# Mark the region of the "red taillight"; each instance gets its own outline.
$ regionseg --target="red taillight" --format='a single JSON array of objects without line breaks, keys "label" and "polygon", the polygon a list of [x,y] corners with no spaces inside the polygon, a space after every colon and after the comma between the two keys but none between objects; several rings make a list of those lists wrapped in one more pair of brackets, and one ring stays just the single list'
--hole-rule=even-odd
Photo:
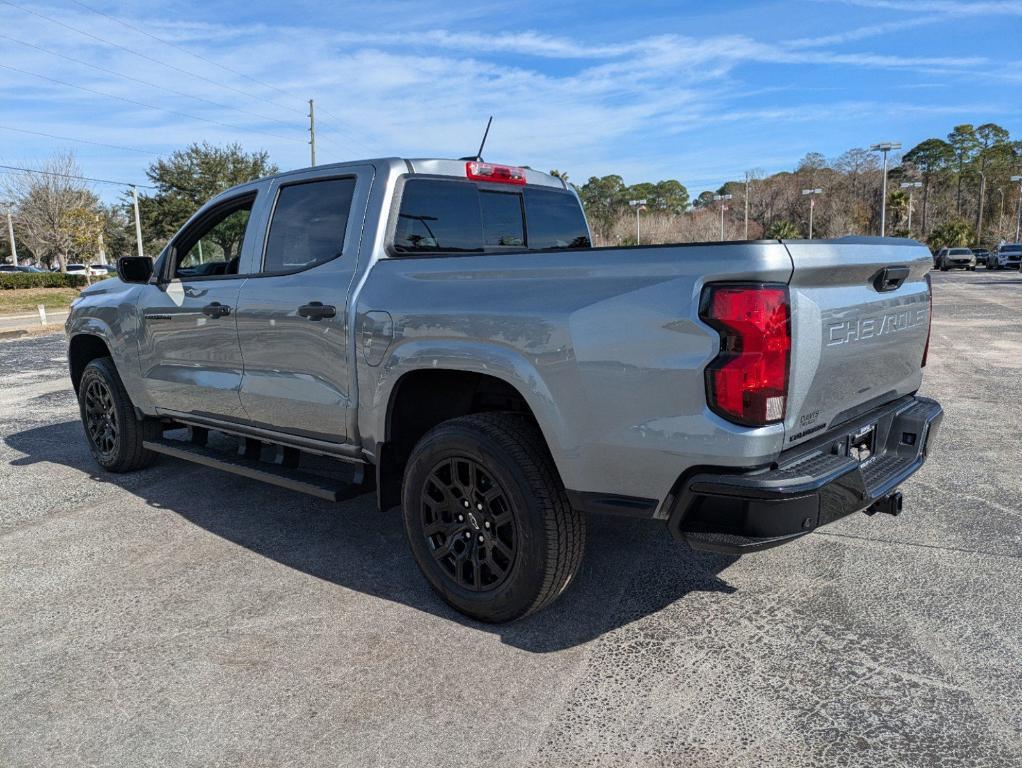
[{"label": "red taillight", "polygon": [[921,362],[921,367],[925,367],[927,363],[928,353],[929,346],[932,328],[932,285],[930,275],[926,273],[925,278],[927,284],[928,308],[928,328],[925,346]]},{"label": "red taillight", "polygon": [[700,313],[703,320],[720,332],[720,353],[706,369],[707,398],[710,408],[728,420],[747,425],[758,426],[783,420],[786,410],[791,342],[790,313],[787,287],[782,285],[743,285],[711,284],[704,289]]},{"label": "red taillight", "polygon": [[526,185],[525,169],[518,167],[498,165],[476,161],[468,161],[466,165],[466,175],[469,180],[518,185]]}]

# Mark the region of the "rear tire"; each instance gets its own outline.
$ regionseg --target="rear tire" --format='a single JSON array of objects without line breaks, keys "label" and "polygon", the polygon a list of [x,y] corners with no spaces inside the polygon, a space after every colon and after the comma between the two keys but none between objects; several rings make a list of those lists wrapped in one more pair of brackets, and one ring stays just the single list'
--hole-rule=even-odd
[{"label": "rear tire", "polygon": [[148,466],[157,458],[157,454],[144,448],[142,442],[159,438],[163,432],[159,420],[147,418],[139,419],[111,359],[105,356],[92,361],[85,367],[79,385],[78,397],[81,417],[88,445],[96,461],[107,471],[118,473],[130,472]]},{"label": "rear tire", "polygon": [[487,622],[507,622],[540,610],[554,600],[568,587],[578,570],[585,547],[587,524],[584,514],[572,509],[540,431],[532,420],[520,414],[502,412],[470,415],[444,422],[427,433],[415,447],[405,469],[402,493],[402,513],[410,547],[419,567],[435,591],[452,607],[471,618]]}]

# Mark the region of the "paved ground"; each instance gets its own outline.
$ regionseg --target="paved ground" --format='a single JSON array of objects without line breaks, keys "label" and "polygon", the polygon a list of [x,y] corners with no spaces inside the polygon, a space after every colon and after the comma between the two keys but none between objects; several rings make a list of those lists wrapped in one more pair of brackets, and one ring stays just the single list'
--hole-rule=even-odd
[{"label": "paved ground", "polygon": [[396,514],[377,516],[369,497],[337,507],[172,460],[127,478],[99,474],[87,456],[64,371],[60,336],[0,342],[0,765],[304,766],[669,765],[702,766],[1005,766],[1022,764],[1022,480],[1018,471],[1022,408],[1022,282],[1017,273],[935,273],[936,312],[925,392],[943,401],[947,414],[935,458],[905,487],[906,511],[900,518],[853,516],[787,547],[737,560],[693,553],[673,543],[659,525],[596,518],[583,576],[553,608],[516,625],[494,628],[466,622],[433,597],[410,561]]}]

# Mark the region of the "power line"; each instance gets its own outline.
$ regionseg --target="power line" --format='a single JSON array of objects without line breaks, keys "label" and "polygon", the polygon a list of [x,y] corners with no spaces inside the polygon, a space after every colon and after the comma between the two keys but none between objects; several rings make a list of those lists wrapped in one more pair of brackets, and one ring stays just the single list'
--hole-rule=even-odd
[{"label": "power line", "polygon": [[54,172],[6,165],[0,165],[0,169],[31,174],[39,174],[57,177],[89,181],[96,183],[113,184],[111,185],[153,189],[157,189],[157,186],[116,181]]},{"label": "power line", "polygon": [[[75,4],[85,9],[109,19],[127,28],[144,35],[149,38],[189,55],[205,63],[210,64],[239,77],[243,78],[263,87],[276,91],[290,99],[293,95],[275,85],[268,83],[196,53],[185,47],[153,34],[146,30],[78,0],[70,0]],[[321,106],[321,111],[327,115],[338,125],[334,129],[345,136],[349,142],[361,147],[372,155],[374,151],[356,137],[347,127],[343,120]],[[262,99],[268,103],[283,107],[279,102]],[[5,0],[0,0],[10,5],[15,5]],[[255,96],[251,98],[261,98]]]},{"label": "power line", "polygon": [[71,0],[75,4],[92,12],[112,20],[131,30],[135,31],[161,43],[187,54],[199,60],[217,67],[237,76],[241,77],[261,86],[274,90],[289,98],[293,96],[277,86],[265,82],[213,60],[196,53],[182,46],[153,34],[144,29],[129,23],[119,18],[77,0]]},{"label": "power line", "polygon": [[21,40],[8,35],[0,34],[0,38],[6,39],[27,47],[109,74],[153,88],[159,89],[175,95],[204,102],[219,108],[248,115],[264,120],[277,123],[287,128],[294,128],[294,126],[281,120],[227,105],[196,95],[187,93],[121,73],[111,69]]},{"label": "power line", "polygon": [[244,96],[268,103],[275,106],[290,109],[272,100],[252,94],[221,82],[216,81],[169,63],[161,61],[131,48],[119,44],[73,26],[64,22],[8,0],[0,0],[0,2],[84,36],[134,55],[158,65],[166,67],[181,73],[204,81],[213,85],[233,91]]},{"label": "power line", "polygon": [[[293,141],[305,144],[304,140],[272,133],[254,128],[248,128],[194,115],[171,109],[157,106],[118,95],[92,89],[26,70],[0,63],[0,68],[28,75],[61,85],[104,97],[113,99],[149,109],[184,117],[193,120],[213,124],[233,130],[247,132],[258,133],[287,141]],[[0,0],[1,3],[7,0]]]},{"label": "power line", "polygon": [[44,132],[1,125],[0,130],[10,131],[40,136],[70,142],[87,144],[115,149],[128,151],[155,156],[159,156],[159,153],[138,148],[112,144],[85,139],[78,139],[70,137],[56,135]]}]

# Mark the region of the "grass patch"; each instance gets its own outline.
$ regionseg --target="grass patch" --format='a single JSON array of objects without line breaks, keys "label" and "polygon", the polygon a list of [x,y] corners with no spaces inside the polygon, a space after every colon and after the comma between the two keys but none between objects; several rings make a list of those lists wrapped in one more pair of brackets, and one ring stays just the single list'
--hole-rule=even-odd
[{"label": "grass patch", "polygon": [[42,304],[49,310],[58,310],[67,309],[80,292],[79,288],[61,287],[59,288],[28,288],[0,291],[0,314],[22,314],[36,311],[37,305]]}]

